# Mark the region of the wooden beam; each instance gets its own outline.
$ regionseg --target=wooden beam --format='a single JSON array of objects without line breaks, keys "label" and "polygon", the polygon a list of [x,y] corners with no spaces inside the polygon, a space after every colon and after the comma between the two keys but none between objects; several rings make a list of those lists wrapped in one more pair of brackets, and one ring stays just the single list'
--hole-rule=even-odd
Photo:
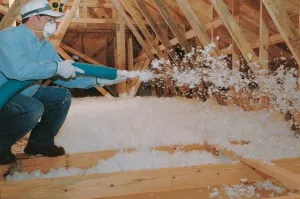
[{"label": "wooden beam", "polygon": [[275,197],[269,198],[262,198],[265,199],[300,199],[300,195],[290,195],[288,196]]},{"label": "wooden beam", "polygon": [[278,180],[286,186],[291,190],[300,190],[300,177],[299,177],[292,172],[284,168],[278,166],[274,164],[264,164],[261,162],[257,160],[251,159],[247,159],[241,158],[240,161],[245,164],[274,178],[277,180]]},{"label": "wooden beam", "polygon": [[154,2],[156,5],[162,16],[166,22],[176,38],[177,38],[180,44],[184,49],[186,52],[190,52],[191,51],[191,47],[187,40],[186,39],[184,34],[182,34],[182,32],[178,26],[171,17],[167,9],[164,4],[161,0],[154,0]]},{"label": "wooden beam", "polygon": [[[298,74],[300,74],[300,40],[300,36],[298,31],[291,20],[284,6],[284,2],[279,0],[263,0],[263,2],[270,15],[274,22],[282,37],[286,43],[295,59],[298,65]],[[298,77],[298,83],[300,83],[300,75]]]},{"label": "wooden beam", "polygon": [[[104,160],[112,157],[121,152],[128,153],[136,151],[136,149],[132,148],[127,149],[117,150],[108,150],[100,151],[85,153],[80,153],[70,154],[53,158],[49,157],[31,157],[25,154],[17,154],[17,163],[9,166],[0,166],[0,177],[2,177],[4,173],[10,172],[32,172],[39,169],[42,173],[46,173],[53,169],[65,168],[65,169],[74,167],[78,168],[85,169],[95,166],[99,160]],[[151,150],[167,152],[171,154],[177,151],[185,152],[196,151],[207,151],[213,153],[214,155],[218,155],[218,152],[214,148],[207,144],[190,144],[188,145],[172,145],[162,146],[151,148]]]},{"label": "wooden beam", "polygon": [[62,21],[63,23],[60,29],[54,35],[50,40],[55,47],[58,47],[62,40],[73,18],[76,13],[77,10],[79,6],[80,0],[74,0],[74,2],[70,11],[64,20]]},{"label": "wooden beam", "polygon": [[165,49],[173,60],[175,60],[176,54],[175,56],[175,52],[173,49],[171,44],[168,39],[167,35],[163,34],[162,29],[155,21],[150,12],[146,6],[143,0],[135,0],[135,2],[137,6],[140,10],[143,15],[148,22],[152,29],[160,40]]},{"label": "wooden beam", "polygon": [[[10,27],[16,21],[20,14],[19,14],[21,9],[24,4],[28,2],[28,0],[15,0],[15,1],[10,8],[9,8],[7,13],[0,22],[0,30],[4,29],[5,28]],[[2,10],[4,10],[3,8],[2,6]]]},{"label": "wooden beam", "polygon": [[[198,19],[193,10],[189,4],[186,0],[177,0],[177,2],[182,11],[190,24],[192,27],[196,35],[199,39],[203,45],[203,46],[207,46],[212,43],[212,42],[207,33],[206,30],[205,26],[200,23]],[[219,55],[218,49],[213,49],[213,52],[211,52],[215,55]]]},{"label": "wooden beam", "polygon": [[147,193],[154,193],[166,191],[199,188],[213,186],[239,184],[241,178],[247,178],[249,182],[253,182],[264,179],[258,175],[246,166],[240,163],[236,164],[228,164],[210,165],[194,166],[183,168],[171,168],[151,170],[133,171],[104,174],[87,175],[55,178],[56,179],[40,179],[24,181],[6,182],[0,183],[1,198],[6,199],[13,199],[22,197],[34,199],[47,198],[57,199],[62,198],[82,198],[80,199],[120,196]]},{"label": "wooden beam", "polygon": [[254,51],[247,40],[242,30],[239,26],[235,19],[230,12],[223,0],[217,0],[219,1],[214,0],[210,0],[214,8],[218,14],[224,25],[226,27],[230,34],[232,38],[235,42],[239,49],[242,53],[244,57],[248,64],[259,61]]},{"label": "wooden beam", "polygon": [[[126,49],[125,44],[126,46],[125,35],[125,23],[120,15],[119,16],[118,22],[116,33],[116,52],[115,63],[116,61],[115,67],[119,70],[126,70]],[[122,95],[126,93],[126,81],[124,82],[122,82],[116,86],[117,92],[120,94],[118,95]]]},{"label": "wooden beam", "polygon": [[127,25],[130,29],[136,38],[139,43],[143,48],[145,52],[149,58],[154,59],[153,53],[150,48],[148,44],[146,43],[137,30],[134,26],[132,21],[125,12],[121,6],[121,4],[116,0],[111,0],[115,8],[116,8],[120,15],[126,23]]},{"label": "wooden beam", "polygon": [[261,0],[260,2],[260,33],[259,40],[260,38],[259,53],[259,57],[260,63],[263,69],[268,69],[269,53],[269,28],[267,27],[268,19],[268,14],[266,9]]},{"label": "wooden beam", "polygon": [[[103,65],[103,64],[78,51],[62,43],[60,43],[60,47],[65,50],[72,53],[72,54],[76,55],[86,61],[95,65]],[[102,95],[107,96],[111,96],[104,88],[100,87],[96,87],[96,88]],[[73,59],[69,56],[66,56],[66,53],[60,50],[60,54],[63,53],[62,57]],[[110,89],[107,86],[107,88],[110,92],[111,93],[115,96],[116,96],[116,94],[114,90]]]},{"label": "wooden beam", "polygon": [[122,0],[123,4],[127,10],[130,14],[132,18],[135,22],[136,23],[140,30],[143,34],[150,45],[155,53],[156,54],[160,57],[162,58],[163,56],[163,54],[156,44],[154,40],[154,38],[149,31],[145,24],[144,24],[140,14],[132,5],[130,0]]},{"label": "wooden beam", "polygon": [[95,65],[103,65],[103,64],[92,58],[84,54],[69,46],[63,43],[62,44],[61,42],[60,47],[63,49],[67,51],[72,53],[72,54],[76,55],[86,61]]}]

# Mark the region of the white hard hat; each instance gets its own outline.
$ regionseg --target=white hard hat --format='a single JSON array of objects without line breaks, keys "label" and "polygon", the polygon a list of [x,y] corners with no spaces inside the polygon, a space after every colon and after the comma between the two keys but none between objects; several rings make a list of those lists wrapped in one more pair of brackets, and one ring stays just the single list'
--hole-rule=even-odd
[{"label": "white hard hat", "polygon": [[28,2],[22,7],[20,11],[20,15],[22,16],[22,20],[23,19],[27,18],[33,15],[41,15],[39,14],[47,15],[59,18],[63,16],[64,15],[63,13],[51,10],[51,8],[48,1],[46,0],[31,0]]}]

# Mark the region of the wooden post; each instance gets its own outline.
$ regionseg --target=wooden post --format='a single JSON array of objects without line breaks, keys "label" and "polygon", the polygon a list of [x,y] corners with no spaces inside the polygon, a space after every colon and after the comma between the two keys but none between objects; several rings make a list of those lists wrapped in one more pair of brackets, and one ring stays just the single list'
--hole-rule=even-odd
[{"label": "wooden post", "polygon": [[264,69],[268,69],[269,51],[269,30],[267,26],[268,20],[268,15],[267,11],[264,6],[262,1],[260,1],[260,33],[259,40],[260,38],[259,55],[260,63],[263,68]]},{"label": "wooden post", "polygon": [[128,53],[127,56],[128,54],[127,60],[128,58],[128,69],[129,71],[133,71],[134,64],[133,61],[133,40],[132,35],[130,35],[127,41],[127,47],[128,45],[127,51],[128,49]]},{"label": "wooden post", "polygon": [[[119,17],[116,32],[116,45],[117,43],[116,50],[116,62],[115,67],[119,70],[125,70],[126,68],[126,58],[125,39],[125,23],[119,14]],[[121,82],[121,83],[117,85],[117,92],[121,95],[125,93],[126,93],[126,82]]]}]

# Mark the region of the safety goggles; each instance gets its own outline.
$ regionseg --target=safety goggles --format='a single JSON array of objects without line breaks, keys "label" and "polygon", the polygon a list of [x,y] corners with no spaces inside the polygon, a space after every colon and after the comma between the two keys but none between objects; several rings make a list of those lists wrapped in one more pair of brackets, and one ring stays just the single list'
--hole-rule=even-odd
[{"label": "safety goggles", "polygon": [[40,14],[42,15],[35,15],[38,17],[43,17],[43,16],[47,18],[45,19],[47,19],[49,23],[55,23],[56,22],[56,18],[51,16]]}]

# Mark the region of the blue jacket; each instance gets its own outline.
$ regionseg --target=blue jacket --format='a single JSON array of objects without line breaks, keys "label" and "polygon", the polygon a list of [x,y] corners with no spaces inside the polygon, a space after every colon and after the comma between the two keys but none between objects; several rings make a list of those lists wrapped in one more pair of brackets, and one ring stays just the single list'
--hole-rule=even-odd
[{"label": "blue jacket", "polygon": [[[40,86],[41,80],[50,78],[56,75],[57,67],[57,62],[62,60],[50,42],[44,39],[39,41],[33,32],[24,25],[22,24],[17,27],[13,27],[7,28],[0,32],[0,86],[4,84],[9,79],[13,79],[22,81],[29,80],[37,80],[35,84],[23,90],[21,93],[28,96],[34,95]],[[54,83],[69,88],[88,88],[97,86],[96,77],[77,76],[75,80],[55,80]]]}]

